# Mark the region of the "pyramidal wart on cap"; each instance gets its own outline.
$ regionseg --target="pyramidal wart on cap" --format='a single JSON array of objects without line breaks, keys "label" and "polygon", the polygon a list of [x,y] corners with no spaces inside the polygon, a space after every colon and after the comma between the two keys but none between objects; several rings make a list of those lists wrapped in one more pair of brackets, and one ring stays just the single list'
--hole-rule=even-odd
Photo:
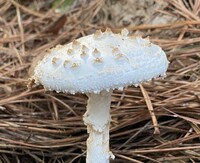
[{"label": "pyramidal wart on cap", "polygon": [[86,163],[109,163],[109,159],[115,157],[109,149],[109,139],[110,111],[111,95],[113,89],[122,89],[126,86],[134,85],[136,86],[142,82],[147,81],[153,78],[165,75],[169,63],[163,50],[158,46],[150,42],[149,39],[143,39],[140,37],[128,37],[128,29],[124,29],[118,34],[113,33],[109,28],[104,32],[98,30],[93,34],[75,40],[68,44],[62,46],[60,45],[50,50],[40,62],[36,65],[31,79],[37,84],[42,84],[46,90],[54,90],[58,92],[62,92],[74,94],[78,92],[85,93],[88,97],[87,110],[83,117],[84,122],[87,126],[87,130],[89,134],[89,138],[87,140],[87,154]]}]

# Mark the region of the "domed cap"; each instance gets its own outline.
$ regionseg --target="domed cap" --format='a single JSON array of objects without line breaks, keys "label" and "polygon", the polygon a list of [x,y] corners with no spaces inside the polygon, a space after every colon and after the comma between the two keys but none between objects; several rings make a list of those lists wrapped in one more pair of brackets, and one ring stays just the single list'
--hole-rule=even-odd
[{"label": "domed cap", "polygon": [[164,52],[160,47],[152,43],[147,39],[143,39],[139,37],[129,37],[126,29],[122,30],[120,34],[114,34],[108,28],[105,32],[97,31],[94,34],[83,37],[63,46],[60,45],[50,50],[46,56],[41,60],[35,68],[32,78],[38,84],[42,84],[47,90],[54,90],[58,92],[69,92],[73,94],[77,92],[87,93],[91,92],[98,93],[103,90],[119,89],[129,85],[137,85],[144,81],[149,80],[160,75],[164,76],[168,66],[168,61]]}]

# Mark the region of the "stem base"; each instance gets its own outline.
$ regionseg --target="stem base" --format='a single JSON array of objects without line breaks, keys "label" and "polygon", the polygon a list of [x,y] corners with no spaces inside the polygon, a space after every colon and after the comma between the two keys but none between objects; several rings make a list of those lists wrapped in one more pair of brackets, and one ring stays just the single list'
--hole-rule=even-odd
[{"label": "stem base", "polygon": [[87,94],[88,97],[88,101],[87,110],[83,118],[84,122],[87,127],[87,130],[89,134],[89,138],[87,140],[87,154],[86,163],[109,163],[109,161],[110,157],[114,159],[114,155],[109,150],[109,137],[110,117],[110,113],[111,93],[113,92],[108,92],[104,91],[106,92],[100,92],[100,94],[96,94],[90,93],[92,94]]}]

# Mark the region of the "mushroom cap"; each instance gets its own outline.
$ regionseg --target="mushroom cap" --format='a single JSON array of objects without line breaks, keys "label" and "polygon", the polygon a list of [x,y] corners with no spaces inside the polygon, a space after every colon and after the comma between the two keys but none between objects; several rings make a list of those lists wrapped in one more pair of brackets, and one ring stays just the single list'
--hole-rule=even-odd
[{"label": "mushroom cap", "polygon": [[77,92],[88,93],[98,93],[103,90],[117,89],[121,89],[125,86],[132,85],[137,85],[144,81],[146,81],[159,76],[164,76],[169,63],[163,50],[157,45],[150,43],[149,39],[143,39],[140,37],[129,37],[127,29],[123,29],[120,34],[115,34],[108,30],[102,33],[101,31],[97,31],[93,34],[80,38],[68,44],[62,46],[60,45],[48,51],[46,55],[38,64],[35,68],[32,79],[34,79],[36,84],[42,84],[46,90],[54,90],[58,92],[68,92],[73,94]]}]

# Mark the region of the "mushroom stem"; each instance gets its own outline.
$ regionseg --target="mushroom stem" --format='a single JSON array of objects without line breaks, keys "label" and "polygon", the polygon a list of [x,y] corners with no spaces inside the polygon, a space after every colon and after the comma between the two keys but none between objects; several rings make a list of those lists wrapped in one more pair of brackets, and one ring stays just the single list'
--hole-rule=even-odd
[{"label": "mushroom stem", "polygon": [[87,152],[86,163],[109,163],[109,161],[110,157],[114,159],[114,155],[109,150],[109,133],[110,119],[111,119],[110,115],[110,111],[111,95],[112,91],[108,92],[107,91],[103,91],[98,94],[91,93],[87,94],[88,98],[87,110],[83,117],[84,122],[87,127],[87,132],[89,133],[89,137],[87,140]]}]

